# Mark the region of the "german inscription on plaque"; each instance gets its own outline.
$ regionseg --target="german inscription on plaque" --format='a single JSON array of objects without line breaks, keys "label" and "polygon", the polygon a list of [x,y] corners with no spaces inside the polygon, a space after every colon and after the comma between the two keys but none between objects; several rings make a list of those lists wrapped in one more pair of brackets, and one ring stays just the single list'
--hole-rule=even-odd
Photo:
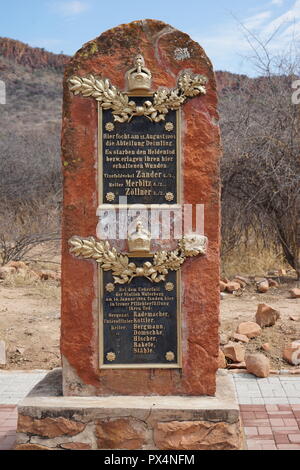
[{"label": "german inscription on plaque", "polygon": [[[114,124],[112,110],[98,111],[102,114],[102,136],[99,140],[102,147],[100,154],[101,180],[100,180],[102,199],[103,203],[119,204],[119,196],[126,196],[128,204],[172,204],[178,202],[178,161],[179,142],[178,127],[179,111],[172,111],[168,113],[166,121],[152,122],[144,116],[136,116],[129,122]],[[148,97],[133,97],[137,106],[141,105],[146,102],[150,103],[152,98]]]},{"label": "german inscription on plaque", "polygon": [[[103,286],[102,338],[103,344],[101,363],[102,367],[114,367],[136,365],[145,365],[155,367],[180,367],[179,360],[178,322],[177,307],[178,298],[177,287],[177,273],[170,273],[165,281],[158,284],[152,284],[147,279],[140,277],[135,278],[130,284],[120,285],[114,285],[111,273],[104,271],[102,280]],[[150,258],[134,258],[134,261],[142,265]]]}]

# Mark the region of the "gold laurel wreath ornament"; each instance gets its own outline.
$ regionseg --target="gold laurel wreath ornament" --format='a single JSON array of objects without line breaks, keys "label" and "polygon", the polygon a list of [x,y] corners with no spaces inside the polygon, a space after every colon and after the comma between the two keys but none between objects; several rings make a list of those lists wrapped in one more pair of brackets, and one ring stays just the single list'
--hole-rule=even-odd
[{"label": "gold laurel wreath ornament", "polygon": [[69,80],[69,89],[76,95],[81,95],[84,97],[91,97],[98,101],[101,107],[105,110],[111,109],[114,117],[114,121],[122,123],[129,122],[135,116],[144,116],[153,122],[157,122],[164,121],[167,114],[170,110],[177,110],[184,104],[187,99],[206,94],[206,90],[205,86],[208,81],[205,76],[188,72],[183,72],[178,79],[177,87],[172,90],[166,88],[162,88],[156,91],[153,96],[153,101],[147,100],[141,105],[137,105],[128,95],[112,85],[109,79],[101,79],[91,75],[84,77],[72,76]]},{"label": "gold laurel wreath ornament", "polygon": [[145,262],[142,266],[138,266],[130,260],[128,256],[117,251],[116,248],[112,247],[108,241],[97,241],[94,237],[84,238],[77,236],[72,237],[69,241],[70,249],[70,253],[77,257],[95,260],[104,271],[112,271],[114,282],[116,284],[129,284],[135,277],[145,277],[150,281],[154,283],[165,281],[169,271],[178,271],[187,258],[206,254],[207,246],[208,241],[206,237],[196,234],[186,235],[183,239],[179,241],[177,249],[170,251],[162,251],[158,252],[153,255],[153,262]]}]

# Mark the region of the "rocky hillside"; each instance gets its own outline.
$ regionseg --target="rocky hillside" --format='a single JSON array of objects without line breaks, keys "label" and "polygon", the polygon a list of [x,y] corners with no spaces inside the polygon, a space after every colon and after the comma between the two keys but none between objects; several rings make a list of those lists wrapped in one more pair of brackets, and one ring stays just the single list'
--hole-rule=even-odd
[{"label": "rocky hillside", "polygon": [[47,52],[39,48],[33,48],[18,41],[4,38],[0,38],[0,79],[6,83],[6,88],[7,102],[5,106],[1,106],[1,117],[0,115],[1,128],[0,132],[13,132],[19,134],[29,131],[37,127],[47,127],[47,123],[59,122],[61,113],[62,87],[62,77],[64,65],[68,60],[68,57],[64,55],[58,55]]},{"label": "rocky hillside", "polygon": [[250,79],[245,75],[234,74],[230,72],[222,71],[216,71],[217,88],[220,95],[228,90],[238,90],[243,84],[246,80]]},{"label": "rocky hillside", "polygon": [[[0,79],[6,83],[7,97],[7,105],[0,105],[0,156],[2,163],[0,178],[0,186],[4,183],[5,192],[11,198],[17,198],[21,187],[23,196],[32,192],[34,187],[39,195],[44,191],[52,192],[53,188],[57,191],[60,186],[61,177],[60,166],[60,142],[63,70],[65,65],[69,59],[66,55],[50,53],[40,48],[33,48],[21,42],[6,38],[0,38]],[[225,72],[217,72],[218,87],[221,94],[233,88],[238,88],[241,81],[244,77]]]},{"label": "rocky hillside", "polygon": [[41,48],[33,48],[21,42],[7,38],[0,38],[0,59],[8,59],[17,64],[35,69],[49,68],[53,68],[61,71],[69,58],[65,55],[61,54],[55,54],[48,52]]},{"label": "rocky hillside", "polygon": [[[41,48],[33,48],[19,41],[6,38],[0,38],[0,79],[5,81],[7,89],[7,105],[1,109],[1,130],[12,131],[18,134],[40,127],[46,127],[50,124],[58,123],[61,115],[62,93],[62,79],[64,66],[70,58],[66,55],[50,53]],[[216,72],[219,93],[221,93],[229,89],[237,89],[246,77],[226,72]]]},{"label": "rocky hillside", "polygon": [[60,139],[62,96],[62,80],[64,64],[68,61],[68,56],[52,54],[39,48],[32,48],[18,41],[4,38],[0,38],[0,79],[6,83],[6,105],[0,105],[0,153],[1,163],[0,184],[2,197],[6,197],[15,200],[21,197],[40,197],[44,194],[56,194],[59,190],[61,184],[60,165]]}]

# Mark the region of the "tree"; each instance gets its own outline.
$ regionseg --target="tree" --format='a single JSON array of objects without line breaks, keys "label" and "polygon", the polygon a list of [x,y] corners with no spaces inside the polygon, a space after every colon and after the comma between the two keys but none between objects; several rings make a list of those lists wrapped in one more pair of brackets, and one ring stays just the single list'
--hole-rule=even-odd
[{"label": "tree", "polygon": [[222,166],[223,253],[227,253],[240,243],[249,241],[249,234],[255,234],[257,239],[261,239],[268,245],[274,244],[280,245],[286,260],[297,272],[298,279],[300,279],[300,108],[292,103],[292,84],[299,73],[300,65],[299,57],[292,58],[292,54],[279,57],[272,57],[269,52],[265,43],[252,36],[255,65],[262,75],[255,79],[242,78],[238,88],[224,92],[220,102],[221,125],[224,150]]},{"label": "tree", "polygon": [[1,222],[0,235],[0,265],[4,265],[11,261],[18,261],[24,259],[33,248],[48,242],[56,242],[60,240],[59,219],[59,208],[56,201],[49,197],[47,199],[32,201],[34,200],[19,202],[13,204],[11,200],[1,201],[0,208],[0,218]]}]

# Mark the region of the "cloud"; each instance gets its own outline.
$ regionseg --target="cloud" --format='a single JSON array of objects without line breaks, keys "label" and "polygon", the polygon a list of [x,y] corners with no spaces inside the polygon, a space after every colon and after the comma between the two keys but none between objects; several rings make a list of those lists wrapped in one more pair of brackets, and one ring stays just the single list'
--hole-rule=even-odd
[{"label": "cloud", "polygon": [[273,5],[279,6],[283,5],[284,1],[285,0],[272,0],[271,3]]},{"label": "cloud", "polygon": [[265,34],[270,34],[274,33],[277,29],[281,27],[286,28],[293,22],[296,24],[300,22],[300,0],[296,0],[292,7],[284,13],[271,21],[264,29],[263,32]]},{"label": "cloud", "polygon": [[60,39],[48,38],[40,38],[30,42],[31,46],[36,47],[49,49],[50,50],[57,47],[62,44],[62,41]]},{"label": "cloud", "polygon": [[252,15],[245,16],[241,18],[236,18],[232,14],[232,20],[228,19],[227,23],[218,26],[210,33],[207,35],[194,34],[195,38],[206,50],[218,69],[228,69],[228,65],[235,64],[235,68],[242,69],[246,68],[251,75],[249,58],[254,54],[247,40],[247,36],[254,47],[259,47],[253,38],[256,37],[265,44],[272,36],[272,40],[268,43],[268,47],[272,54],[276,55],[290,48],[293,41],[300,40],[300,0],[294,0],[290,8],[281,8],[280,15],[274,6],[283,6],[284,0],[273,0],[268,3],[268,9],[265,4],[261,12],[257,12]]},{"label": "cloud", "polygon": [[85,2],[80,0],[74,0],[70,1],[61,1],[57,2],[53,5],[52,6],[54,10],[62,15],[67,17],[70,16],[75,16],[80,14],[84,12],[89,9],[89,5]]},{"label": "cloud", "polygon": [[260,13],[247,18],[247,19],[244,20],[243,23],[248,29],[254,29],[259,27],[268,19],[272,16],[272,12],[270,11],[265,11]]},{"label": "cloud", "polygon": [[215,34],[211,35],[195,34],[194,39],[202,45],[214,64],[216,69],[221,70],[235,69],[241,67],[241,58],[246,56],[249,52],[249,45],[239,27],[230,23],[226,25],[223,24],[221,30],[215,32]]}]

